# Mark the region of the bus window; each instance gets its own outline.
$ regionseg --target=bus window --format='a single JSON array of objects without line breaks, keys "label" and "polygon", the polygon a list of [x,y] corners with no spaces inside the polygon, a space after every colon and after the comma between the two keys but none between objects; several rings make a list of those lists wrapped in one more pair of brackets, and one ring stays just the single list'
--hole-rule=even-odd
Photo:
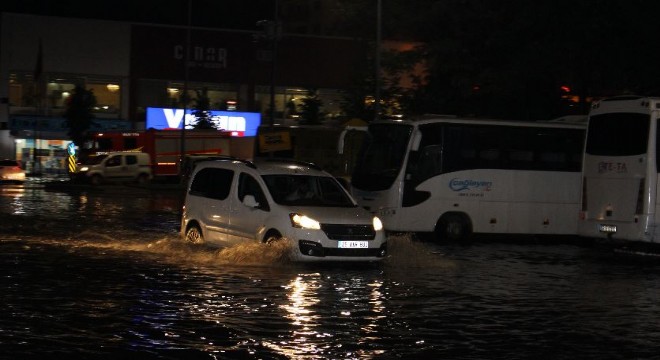
[{"label": "bus window", "polygon": [[442,172],[442,145],[431,145],[422,149],[417,168],[415,172],[415,182],[418,183],[422,182],[427,179]]},{"label": "bus window", "polygon": [[629,113],[610,113],[593,116],[589,123],[587,134],[587,139],[586,152],[591,155],[602,155],[611,156],[616,155],[621,156],[645,154],[647,149],[650,119],[649,114]]}]

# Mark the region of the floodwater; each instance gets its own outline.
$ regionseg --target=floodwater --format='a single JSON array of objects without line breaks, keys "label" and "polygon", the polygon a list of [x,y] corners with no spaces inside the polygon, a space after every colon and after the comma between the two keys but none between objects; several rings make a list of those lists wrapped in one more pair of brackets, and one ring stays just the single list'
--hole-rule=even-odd
[{"label": "floodwater", "polygon": [[0,185],[0,297],[3,308],[0,320],[0,359],[48,358],[231,359],[420,359],[660,359],[660,256],[620,252],[604,246],[566,241],[512,240],[483,240],[462,246],[419,241],[404,235],[390,236],[390,256],[380,263],[348,264],[296,264],[287,260],[284,247],[252,244],[220,250],[192,247],[180,242],[177,233],[182,193],[175,189],[150,190],[124,186],[51,190],[35,179],[23,185]]}]

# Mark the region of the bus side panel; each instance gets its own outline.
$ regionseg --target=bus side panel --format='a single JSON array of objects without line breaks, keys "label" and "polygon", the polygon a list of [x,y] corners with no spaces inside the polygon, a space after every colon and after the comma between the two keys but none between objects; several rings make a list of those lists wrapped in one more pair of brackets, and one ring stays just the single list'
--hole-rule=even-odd
[{"label": "bus side panel", "polygon": [[652,204],[654,204],[654,213],[653,218],[649,219],[650,221],[652,220],[653,227],[652,231],[653,237],[653,242],[659,242],[660,236],[660,226],[657,225],[660,224],[660,196],[658,196],[660,189],[660,176],[658,176],[655,184],[656,188],[656,196],[654,201],[651,201]]},{"label": "bus side panel", "polygon": [[432,178],[416,187],[421,191],[429,191],[434,194],[429,200],[413,207],[403,208],[399,211],[396,223],[401,226],[396,231],[432,231],[440,217],[447,212],[463,212],[470,218],[474,233],[556,234],[577,235],[577,221],[579,213],[580,173],[572,172],[474,170],[452,173]]}]

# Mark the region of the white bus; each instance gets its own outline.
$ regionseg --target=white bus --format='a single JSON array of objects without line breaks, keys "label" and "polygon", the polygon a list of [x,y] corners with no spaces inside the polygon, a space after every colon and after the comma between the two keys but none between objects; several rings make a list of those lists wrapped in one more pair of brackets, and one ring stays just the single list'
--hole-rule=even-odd
[{"label": "white bus", "polygon": [[378,214],[388,232],[425,233],[434,234],[436,239],[456,241],[466,239],[473,233],[494,234],[551,234],[576,236],[580,202],[581,163],[586,127],[585,116],[578,121],[565,120],[530,122],[437,117],[429,119],[372,122],[368,127],[368,135],[351,177],[351,191],[360,205]]},{"label": "white bus", "polygon": [[660,230],[657,225],[660,221],[660,213],[657,193],[658,189],[659,149],[657,143],[659,127],[657,122],[660,115],[660,98],[653,98],[630,96],[620,96],[606,99],[593,103],[590,111],[583,167],[582,205],[578,227],[578,235],[586,237],[651,243],[660,241]]}]

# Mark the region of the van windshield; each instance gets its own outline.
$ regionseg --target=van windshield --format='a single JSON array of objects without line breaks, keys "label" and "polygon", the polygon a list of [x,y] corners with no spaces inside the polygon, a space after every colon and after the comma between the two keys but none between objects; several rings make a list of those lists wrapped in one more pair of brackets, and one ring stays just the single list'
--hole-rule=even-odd
[{"label": "van windshield", "polygon": [[293,175],[283,174],[276,175],[263,175],[262,177],[274,201],[281,205],[315,206],[330,207],[357,207],[341,186],[338,181],[331,177],[323,176]]}]

